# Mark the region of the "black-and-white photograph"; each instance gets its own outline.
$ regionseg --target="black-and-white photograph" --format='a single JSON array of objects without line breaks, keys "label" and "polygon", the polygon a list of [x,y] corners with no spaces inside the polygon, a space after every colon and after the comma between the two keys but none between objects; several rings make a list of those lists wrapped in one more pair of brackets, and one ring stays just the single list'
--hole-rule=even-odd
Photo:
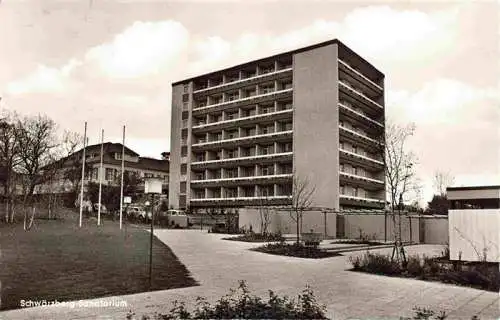
[{"label": "black-and-white photograph", "polygon": [[291,0],[0,0],[0,320],[49,319],[104,319],[139,320],[191,319],[492,320],[500,319],[500,1]]}]

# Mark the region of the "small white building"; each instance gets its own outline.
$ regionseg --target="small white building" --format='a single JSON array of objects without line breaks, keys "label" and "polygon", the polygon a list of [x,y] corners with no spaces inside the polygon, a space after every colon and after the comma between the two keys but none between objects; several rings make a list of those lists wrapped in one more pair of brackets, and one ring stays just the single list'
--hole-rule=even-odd
[{"label": "small white building", "polygon": [[485,260],[491,262],[500,262],[500,185],[498,186],[458,187],[447,188],[447,196],[450,203],[449,216],[449,234],[450,256],[450,260],[477,261]]}]

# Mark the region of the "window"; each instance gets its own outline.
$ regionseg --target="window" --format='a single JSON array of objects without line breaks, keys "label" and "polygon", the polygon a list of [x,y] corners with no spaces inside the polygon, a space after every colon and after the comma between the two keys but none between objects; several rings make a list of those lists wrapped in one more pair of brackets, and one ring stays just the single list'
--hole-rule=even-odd
[{"label": "window", "polygon": [[196,172],[195,175],[195,180],[205,180],[205,176],[204,172]]},{"label": "window", "polygon": [[211,102],[212,106],[214,104],[218,104],[222,102],[222,98],[221,96],[217,96],[215,97],[211,97]]},{"label": "window", "polygon": [[293,129],[293,123],[291,122],[284,122],[282,123],[281,124],[281,131],[289,131]]},{"label": "window", "polygon": [[183,94],[182,99],[183,102],[189,102],[189,94]]},{"label": "window", "polygon": [[184,84],[183,87],[183,91],[184,93],[188,93],[189,91],[189,85],[188,84]]},{"label": "window", "polygon": [[345,172],[345,167],[343,163],[342,162],[339,166],[339,170],[342,172]]},{"label": "window", "polygon": [[244,197],[254,197],[255,192],[255,188],[252,186],[247,186],[243,188],[243,191]]},{"label": "window", "polygon": [[196,125],[202,125],[206,124],[206,118],[197,118],[195,121]]},{"label": "window", "polygon": [[226,113],[226,120],[232,120],[237,118],[238,114],[237,112],[232,112],[230,113]]},{"label": "window", "polygon": [[248,89],[246,90],[245,91],[245,97],[251,97],[256,95],[256,90],[254,89]]},{"label": "window", "polygon": [[264,155],[271,154],[273,153],[274,145],[269,145],[265,146],[262,146],[261,149],[261,154]]},{"label": "window", "polygon": [[215,160],[221,160],[222,158],[222,151],[217,151],[215,154]]},{"label": "window", "polygon": [[256,108],[250,108],[252,109],[247,109],[243,110],[243,115],[244,117],[248,117],[256,115]]},{"label": "window", "polygon": [[238,170],[234,168],[235,169],[226,169],[225,172],[225,177],[228,178],[234,178],[238,177]]},{"label": "window", "polygon": [[274,125],[268,125],[261,128],[261,134],[269,134],[274,132]]},{"label": "window", "polygon": [[238,137],[238,131],[234,130],[235,131],[227,131],[226,134],[227,139],[234,139]]},{"label": "window", "polygon": [[239,93],[237,92],[235,93],[231,93],[227,94],[227,101],[231,101],[239,99]]},{"label": "window", "polygon": [[345,188],[346,187],[342,185],[341,187],[340,185],[340,194],[345,195],[346,191]]},{"label": "window", "polygon": [[186,193],[186,182],[180,182],[180,193]]},{"label": "window", "polygon": [[197,106],[200,108],[205,107],[207,106],[207,102],[205,101],[202,101],[198,102]]},{"label": "window", "polygon": [[353,195],[356,197],[360,196],[359,195],[359,191],[357,187],[354,187],[353,190]]},{"label": "window", "polygon": [[260,93],[263,94],[270,93],[274,91],[274,84],[269,84],[261,86],[261,88]]},{"label": "window", "polygon": [[272,165],[266,165],[268,166],[263,166],[262,169],[262,175],[264,176],[269,175],[273,175],[274,173],[274,166]]},{"label": "window", "polygon": [[292,189],[293,189],[291,184],[287,184],[285,185],[281,185],[280,187],[281,191],[281,195],[292,195]]},{"label": "window", "polygon": [[237,196],[237,188],[226,188],[225,190],[225,194],[226,198],[236,198]]},{"label": "window", "polygon": [[255,168],[256,167],[243,167],[242,170],[242,175],[246,177],[253,176],[254,176]]},{"label": "window", "polygon": [[291,174],[293,172],[293,168],[292,164],[282,164],[281,167],[281,173],[284,174]]},{"label": "window", "polygon": [[114,178],[114,169],[110,168],[106,168],[105,171],[105,179],[108,181],[112,181]]},{"label": "window", "polygon": [[235,158],[237,155],[237,150],[228,150],[227,153],[227,158]]},{"label": "window", "polygon": [[197,162],[200,162],[205,161],[205,153],[197,153],[195,157]]},{"label": "window", "polygon": [[282,83],[282,89],[291,89],[292,87],[292,83],[291,81],[287,81],[287,82]]},{"label": "window", "polygon": [[254,136],[256,131],[256,129],[254,128],[247,128],[245,134],[246,132],[246,136]]},{"label": "window", "polygon": [[342,120],[340,120],[339,123],[340,126],[344,127],[344,121]]},{"label": "window", "polygon": [[214,179],[220,179],[222,177],[221,174],[221,169],[216,169],[218,170],[214,170]]},{"label": "window", "polygon": [[274,185],[265,185],[260,187],[260,195],[264,197],[270,196],[274,196]]},{"label": "window", "polygon": [[273,112],[273,106],[269,106],[270,105],[266,106],[261,106],[260,110],[261,112],[259,113],[264,114],[265,114]]},{"label": "window", "polygon": [[205,192],[204,190],[196,189],[195,192],[195,198],[197,199],[201,199],[205,198]]},{"label": "window", "polygon": [[287,142],[289,143],[284,143],[283,146],[283,152],[292,152],[293,150],[293,146],[291,142]]}]

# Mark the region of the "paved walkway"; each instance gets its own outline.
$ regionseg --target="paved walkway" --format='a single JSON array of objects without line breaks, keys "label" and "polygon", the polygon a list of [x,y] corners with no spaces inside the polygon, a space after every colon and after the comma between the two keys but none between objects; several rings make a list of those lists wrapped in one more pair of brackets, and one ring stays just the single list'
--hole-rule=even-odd
[{"label": "paved walkway", "polygon": [[[201,285],[195,287],[122,296],[112,298],[125,300],[128,307],[87,308],[87,307],[31,308],[0,313],[0,320],[13,319],[124,319],[128,310],[132,309],[137,314],[137,318],[146,313],[169,310],[172,302],[177,299],[193,303],[196,296],[204,296],[213,301],[227,293],[229,288],[236,286],[238,280],[245,279],[253,293],[266,295],[268,288],[280,294],[295,296],[309,283],[319,301],[327,306],[329,317],[333,319],[399,319],[399,316],[411,316],[413,306],[429,307],[437,311],[444,310],[449,314],[448,319],[469,319],[477,313],[481,319],[500,319],[499,295],[495,293],[443,284],[408,279],[394,278],[344,271],[350,267],[347,256],[343,256],[317,260],[276,256],[245,250],[260,244],[219,240],[224,235],[210,234],[196,230],[158,230],[156,235],[169,246]],[[439,254],[441,246],[420,245],[407,248],[409,253]],[[371,251],[388,252],[392,249],[380,249]],[[357,252],[351,255],[363,253]]]}]

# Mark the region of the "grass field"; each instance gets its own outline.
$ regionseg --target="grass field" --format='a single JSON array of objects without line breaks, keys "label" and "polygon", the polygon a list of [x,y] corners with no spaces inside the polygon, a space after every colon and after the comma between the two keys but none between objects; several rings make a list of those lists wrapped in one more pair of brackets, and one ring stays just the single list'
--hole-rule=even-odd
[{"label": "grass field", "polygon": [[150,235],[145,229],[128,225],[120,231],[118,222],[104,220],[99,228],[93,219],[85,219],[83,227],[79,229],[77,215],[67,215],[63,220],[36,220],[32,229],[28,232],[24,231],[22,224],[8,225],[0,223],[0,252],[1,310],[19,308],[20,299],[31,300],[66,301],[135,293],[154,290],[162,290],[197,285],[196,281],[190,276],[189,272],[166,245],[154,237],[153,252],[153,286],[149,290],[149,247]]}]

